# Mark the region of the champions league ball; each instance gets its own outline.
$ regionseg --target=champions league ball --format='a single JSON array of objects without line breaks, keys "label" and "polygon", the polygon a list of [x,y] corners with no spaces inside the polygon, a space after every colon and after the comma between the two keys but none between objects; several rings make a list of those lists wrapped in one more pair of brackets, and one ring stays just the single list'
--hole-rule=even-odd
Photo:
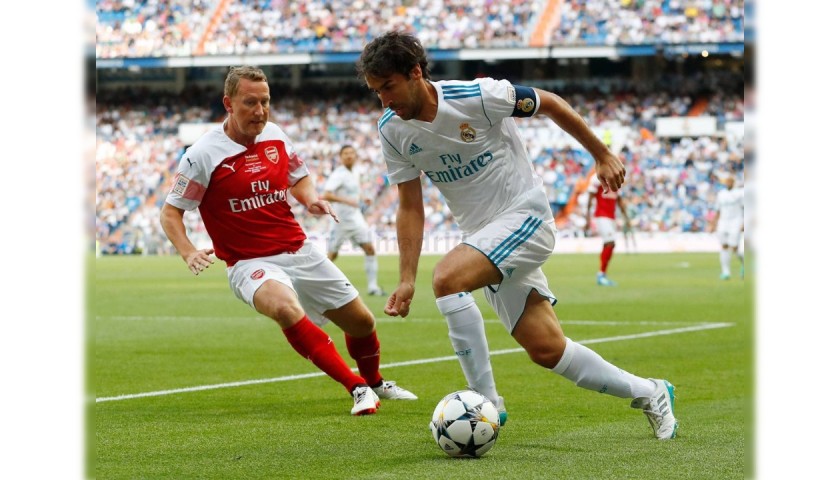
[{"label": "champions league ball", "polygon": [[477,458],[486,453],[492,448],[498,438],[499,430],[499,413],[491,401],[479,393],[471,390],[462,390],[447,395],[439,402],[434,411],[430,425],[434,440],[443,451],[452,457],[468,457]]}]

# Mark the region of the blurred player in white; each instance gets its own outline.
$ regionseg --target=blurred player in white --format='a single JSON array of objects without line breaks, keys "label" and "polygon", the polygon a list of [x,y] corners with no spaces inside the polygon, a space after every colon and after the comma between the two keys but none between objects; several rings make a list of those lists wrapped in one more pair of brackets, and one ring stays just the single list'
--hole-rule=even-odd
[{"label": "blurred player in white", "polygon": [[596,283],[600,286],[616,286],[616,283],[605,275],[614,250],[617,233],[616,218],[616,206],[622,212],[625,222],[625,228],[630,228],[630,221],[623,199],[618,191],[607,191],[601,184],[594,174],[591,178],[587,191],[588,197],[584,229],[585,233],[590,229],[592,214],[592,205],[595,204],[594,219],[597,234],[601,237],[603,243],[600,258],[600,269],[596,277]]},{"label": "blurred player in white", "polygon": [[735,188],[735,178],[731,176],[723,177],[722,182],[725,188],[719,191],[716,198],[715,207],[716,212],[712,222],[712,230],[715,231],[721,244],[721,250],[719,255],[721,270],[720,278],[725,281],[731,278],[730,264],[732,255],[736,255],[740,261],[742,279],[744,274],[743,234],[744,228],[744,189],[740,187]]},{"label": "blurred player in white", "polygon": [[358,158],[355,148],[349,145],[345,145],[340,148],[339,157],[340,162],[329,176],[323,188],[322,198],[333,203],[334,210],[342,222],[333,224],[329,236],[327,250],[327,256],[332,262],[338,257],[339,251],[344,242],[349,240],[363,250],[365,256],[364,264],[367,280],[367,289],[368,295],[385,296],[385,292],[381,289],[378,283],[378,263],[373,242],[373,234],[362,213],[362,206],[370,204],[370,199],[363,199],[358,174],[352,170]]},{"label": "blurred player in white", "polygon": [[674,438],[678,425],[673,413],[673,385],[664,380],[644,379],[618,368],[584,345],[565,337],[552,306],[556,301],[541,267],[553,253],[556,231],[548,199],[526,151],[514,117],[529,117],[540,112],[578,140],[595,157],[597,176],[613,192],[624,182],[625,167],[589,128],[581,117],[560,97],[549,92],[489,78],[466,81],[431,81],[425,50],[418,39],[407,33],[390,32],[367,43],[356,66],[360,76],[378,96],[385,110],[377,125],[391,183],[398,185],[399,201],[396,224],[400,257],[400,281],[384,308],[389,316],[407,316],[413,299],[418,263],[423,243],[424,211],[421,175],[426,175],[441,192],[464,235],[461,242],[434,267],[433,286],[437,306],[447,322],[451,342],[469,387],[482,393],[497,405],[501,424],[507,420],[506,408],[496,389],[482,315],[471,292],[481,288],[508,332],[527,352],[532,361],[586,389],[632,400],[631,407],[643,409],[658,439]]},{"label": "blurred player in white", "polygon": [[[236,297],[277,323],[294,349],[347,389],[355,401],[350,413],[357,415],[376,413],[380,398],[417,399],[414,395],[391,382],[385,382],[379,372],[380,347],[375,328],[375,319],[344,274],[309,241],[292,213],[287,196],[291,195],[312,214],[336,216],[328,202],[318,198],[307,167],[298,155],[286,134],[275,124],[268,121],[270,94],[266,76],[260,68],[245,66],[231,68],[225,82],[223,104],[229,115],[223,125],[209,130],[183,154],[170,192],[161,213],[161,225],[192,273],[197,275],[214,263],[213,254],[225,262],[230,286]],[[197,249],[188,237],[183,219],[184,211],[199,209],[214,248]],[[322,325],[329,319],[345,332],[346,345],[359,370],[358,376],[348,367],[330,338],[316,323]]]}]

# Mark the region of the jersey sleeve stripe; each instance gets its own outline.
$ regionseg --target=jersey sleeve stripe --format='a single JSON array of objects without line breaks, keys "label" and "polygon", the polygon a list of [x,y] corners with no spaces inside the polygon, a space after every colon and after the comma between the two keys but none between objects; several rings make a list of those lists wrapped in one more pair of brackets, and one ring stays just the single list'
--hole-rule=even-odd
[{"label": "jersey sleeve stripe", "polygon": [[379,129],[381,130],[384,125],[395,115],[395,112],[387,108],[385,112],[379,121],[378,124]]}]

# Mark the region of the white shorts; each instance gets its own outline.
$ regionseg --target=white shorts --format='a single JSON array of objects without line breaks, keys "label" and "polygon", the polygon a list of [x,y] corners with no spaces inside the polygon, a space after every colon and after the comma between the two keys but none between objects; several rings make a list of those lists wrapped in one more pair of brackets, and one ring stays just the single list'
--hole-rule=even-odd
[{"label": "white shorts", "polygon": [[596,217],[594,219],[598,235],[602,238],[603,243],[615,242],[617,231],[615,219],[607,217]]},{"label": "white shorts", "polygon": [[360,295],[343,272],[332,262],[328,260],[325,254],[307,239],[299,251],[293,253],[289,253],[240,261],[227,269],[229,284],[236,297],[253,307],[254,294],[266,280],[275,280],[291,288],[297,294],[298,299],[310,320],[322,327],[328,320],[322,312],[344,306]]},{"label": "white shorts", "polygon": [[558,301],[549,288],[547,280],[541,268],[553,252],[555,241],[555,227],[553,222],[540,219],[529,214],[531,212],[511,212],[501,216],[475,233],[464,237],[463,243],[479,250],[501,271],[503,278],[501,284],[484,287],[485,296],[509,333],[512,333],[524,309],[527,297],[534,288],[554,305]]},{"label": "white shorts", "polygon": [[719,224],[717,230],[717,236],[721,244],[730,247],[736,247],[740,242],[742,232],[740,223],[729,223],[725,224]]},{"label": "white shorts", "polygon": [[373,243],[373,235],[370,227],[363,221],[359,222],[349,221],[343,221],[332,226],[327,243],[327,248],[328,252],[338,252],[345,241],[349,240],[357,246],[367,243]]}]

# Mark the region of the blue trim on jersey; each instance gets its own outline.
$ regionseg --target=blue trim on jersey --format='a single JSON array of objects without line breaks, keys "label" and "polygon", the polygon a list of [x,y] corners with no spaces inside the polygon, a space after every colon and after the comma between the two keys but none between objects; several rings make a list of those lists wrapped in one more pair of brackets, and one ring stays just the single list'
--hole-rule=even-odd
[{"label": "blue trim on jersey", "polygon": [[480,85],[475,84],[473,85],[461,85],[441,86],[444,100],[466,98],[481,95]]},{"label": "blue trim on jersey", "polygon": [[461,85],[441,85],[444,100],[451,100],[475,97],[481,97],[483,113],[492,127],[493,124],[486,112],[484,104],[481,86],[478,82],[473,84]]},{"label": "blue trim on jersey", "polygon": [[396,113],[389,108],[386,108],[385,112],[381,118],[378,123],[378,128],[380,135],[391,147],[397,154],[403,157],[402,152],[393,145],[387,138],[382,130],[384,126]]},{"label": "blue trim on jersey", "polygon": [[395,114],[396,113],[389,108],[386,108],[385,112],[383,114],[378,123],[378,126],[380,130],[385,125],[383,124],[387,123]]},{"label": "blue trim on jersey", "polygon": [[509,236],[487,256],[496,267],[517,248],[530,238],[536,231],[542,222],[542,220],[533,216],[529,216],[528,218],[518,230]]},{"label": "blue trim on jersey", "polygon": [[469,90],[478,90],[480,87],[480,85],[476,83],[477,84],[459,85],[441,85],[441,89],[446,92],[455,92]]},{"label": "blue trim on jersey", "polygon": [[444,100],[458,99],[472,97],[481,96],[481,92],[476,92],[474,93],[452,94],[450,95],[444,94]]}]

